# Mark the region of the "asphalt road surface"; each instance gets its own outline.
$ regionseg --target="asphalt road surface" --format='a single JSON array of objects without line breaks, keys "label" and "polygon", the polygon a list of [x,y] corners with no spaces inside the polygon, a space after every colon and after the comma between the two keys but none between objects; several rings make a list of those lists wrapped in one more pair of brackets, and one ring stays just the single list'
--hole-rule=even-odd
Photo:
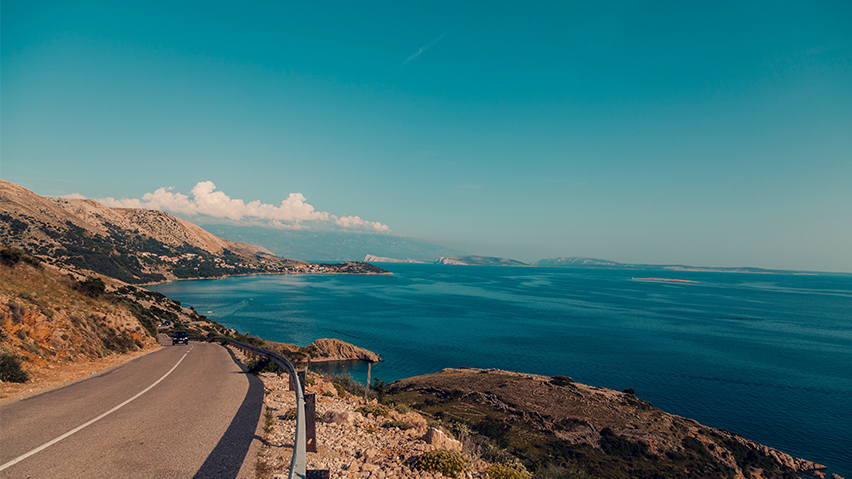
[{"label": "asphalt road surface", "polygon": [[66,387],[3,406],[0,410],[0,477],[9,478],[233,478],[253,476],[253,459],[245,460],[251,446],[257,447],[259,421],[263,399],[263,385],[259,379],[244,372],[227,349],[217,344],[191,342],[187,345],[167,346],[106,372]]}]

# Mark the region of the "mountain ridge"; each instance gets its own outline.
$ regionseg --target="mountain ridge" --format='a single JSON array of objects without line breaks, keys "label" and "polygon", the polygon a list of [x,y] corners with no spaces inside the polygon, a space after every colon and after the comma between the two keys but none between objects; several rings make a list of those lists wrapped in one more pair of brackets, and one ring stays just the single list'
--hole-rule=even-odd
[{"label": "mountain ridge", "polygon": [[362,262],[317,265],[303,261],[278,257],[261,248],[215,236],[197,225],[158,210],[111,208],[92,200],[41,197],[27,189],[0,179],[0,237],[5,245],[50,261],[58,261],[96,272],[132,284],[143,284],[181,279],[210,278],[244,274],[271,273],[332,273],[385,274],[384,270]]},{"label": "mountain ridge", "polygon": [[418,261],[431,262],[437,257],[464,254],[461,250],[449,248],[408,237],[387,234],[300,230],[285,230],[259,226],[239,226],[215,224],[209,224],[203,226],[218,236],[240,241],[254,245],[259,245],[276,255],[314,261],[347,261],[361,259],[368,255],[394,259],[404,258]]}]

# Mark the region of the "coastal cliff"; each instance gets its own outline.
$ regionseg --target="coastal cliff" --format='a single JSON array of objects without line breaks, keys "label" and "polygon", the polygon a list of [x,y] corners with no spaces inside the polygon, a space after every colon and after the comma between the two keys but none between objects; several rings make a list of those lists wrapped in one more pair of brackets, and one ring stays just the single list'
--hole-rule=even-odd
[{"label": "coastal cliff", "polygon": [[400,404],[410,404],[445,422],[462,424],[519,459],[531,469],[546,463],[584,474],[576,477],[638,478],[664,477],[669,478],[777,478],[796,479],[798,472],[820,477],[826,467],[804,459],[798,459],[730,432],[702,425],[695,421],[667,413],[639,398],[630,390],[622,392],[580,384],[564,376],[551,377],[490,369],[445,369],[439,373],[399,380],[388,385],[387,400]]}]

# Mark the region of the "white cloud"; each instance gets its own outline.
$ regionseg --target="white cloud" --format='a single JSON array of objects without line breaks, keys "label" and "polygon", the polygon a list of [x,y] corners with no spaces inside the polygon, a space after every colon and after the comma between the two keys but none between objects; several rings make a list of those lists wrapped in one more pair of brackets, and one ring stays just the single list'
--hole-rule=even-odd
[{"label": "white cloud", "polygon": [[383,231],[385,232],[390,231],[387,226],[377,222],[371,222],[363,220],[357,216],[348,216],[344,217],[333,217],[335,224],[336,224],[345,228],[368,229],[374,229],[378,231]]},{"label": "white cloud", "polygon": [[173,192],[174,187],[164,187],[143,195],[141,199],[116,199],[109,197],[96,200],[108,206],[115,207],[157,209],[190,216],[205,216],[236,221],[249,221],[255,223],[259,220],[270,226],[292,229],[304,228],[303,222],[313,222],[319,225],[333,225],[347,229],[363,229],[384,232],[391,231],[387,226],[378,222],[366,221],[357,216],[347,216],[339,217],[326,212],[317,211],[314,207],[306,202],[306,198],[300,193],[291,193],[278,205],[266,204],[256,200],[246,203],[240,199],[233,199],[221,191],[215,191],[215,184],[209,180],[195,184],[189,195]]},{"label": "white cloud", "polygon": [[60,198],[67,199],[87,199],[86,197],[79,193],[73,193],[60,196]]}]

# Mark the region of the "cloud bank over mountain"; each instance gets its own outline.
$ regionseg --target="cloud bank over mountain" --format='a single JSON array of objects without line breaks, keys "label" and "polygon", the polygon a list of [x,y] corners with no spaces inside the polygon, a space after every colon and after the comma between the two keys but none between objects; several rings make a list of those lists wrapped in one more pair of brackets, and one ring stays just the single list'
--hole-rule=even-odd
[{"label": "cloud bank over mountain", "polygon": [[317,211],[301,193],[291,193],[278,205],[262,203],[258,200],[248,202],[230,197],[222,191],[217,191],[213,181],[203,181],[196,184],[188,195],[173,191],[175,187],[160,187],[152,193],[145,193],[141,199],[131,198],[116,199],[111,197],[96,199],[105,206],[116,207],[154,209],[167,211],[181,215],[207,217],[238,222],[250,223],[288,229],[305,229],[308,223],[319,229],[338,228],[353,230],[381,232],[390,232],[390,228],[382,223],[363,220],[357,216],[337,216],[327,212]]}]

